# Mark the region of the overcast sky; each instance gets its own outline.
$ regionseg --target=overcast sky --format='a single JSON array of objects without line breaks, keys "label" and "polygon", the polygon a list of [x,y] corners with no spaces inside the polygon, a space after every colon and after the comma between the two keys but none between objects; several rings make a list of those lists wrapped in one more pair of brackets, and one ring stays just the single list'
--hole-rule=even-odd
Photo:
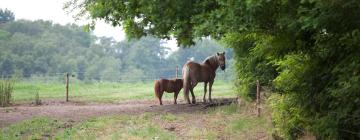
[{"label": "overcast sky", "polygon": [[[0,0],[0,9],[7,9],[11,11],[15,14],[15,18],[16,20],[20,19],[35,20],[41,19],[46,20],[50,20],[54,23],[58,23],[64,25],[68,23],[74,23],[79,25],[83,25],[87,22],[81,21],[76,21],[62,9],[64,3],[69,0]],[[113,37],[116,41],[121,41],[125,39],[125,34],[121,27],[114,27],[102,21],[98,21],[96,25],[94,32],[95,36],[102,36]],[[176,49],[176,42],[172,40],[165,44],[173,49]]]}]

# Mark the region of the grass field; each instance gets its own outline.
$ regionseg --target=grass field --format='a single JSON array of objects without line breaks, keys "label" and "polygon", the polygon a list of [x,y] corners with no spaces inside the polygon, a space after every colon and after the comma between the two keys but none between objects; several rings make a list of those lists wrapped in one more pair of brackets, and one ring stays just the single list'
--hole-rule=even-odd
[{"label": "grass field", "polygon": [[[69,90],[69,94],[70,100],[82,101],[91,102],[116,102],[135,99],[137,100],[148,99],[154,99],[154,86],[152,81],[147,82],[131,83],[100,82],[94,83],[87,83],[79,82],[75,81],[70,83]],[[39,94],[41,100],[48,99],[65,99],[65,84],[60,82],[53,82],[31,81],[19,81],[15,83],[13,98],[13,102],[24,102],[33,101],[37,92]],[[235,93],[233,90],[233,84],[229,82],[216,81],[213,86],[213,91],[212,97],[236,97]],[[195,89],[195,94],[198,99],[202,99],[203,91],[203,85],[201,82]],[[162,99],[173,99],[173,94],[165,93]],[[178,98],[183,99],[182,90]]]}]

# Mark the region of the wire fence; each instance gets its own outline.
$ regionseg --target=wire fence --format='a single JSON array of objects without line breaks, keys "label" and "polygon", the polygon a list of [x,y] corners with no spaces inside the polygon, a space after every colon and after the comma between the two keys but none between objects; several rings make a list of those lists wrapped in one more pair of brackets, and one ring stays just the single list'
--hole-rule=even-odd
[{"label": "wire fence", "polygon": [[[37,74],[39,73],[23,75],[22,74],[0,75],[0,79],[6,79],[13,78],[22,81],[28,81],[49,83],[60,82],[64,82],[64,77],[65,79],[66,74],[69,74],[72,80],[72,81],[89,83],[104,82],[130,83],[141,82],[147,82],[162,78],[167,79],[182,78],[181,68],[177,67],[172,68],[166,68],[158,69],[154,71],[150,72],[144,71],[138,73],[130,70],[124,71],[109,72],[95,73],[79,71],[75,72],[65,72],[61,73],[59,72],[53,73]],[[232,81],[235,77],[233,73],[224,71],[217,71],[216,80],[227,81],[227,82]]]},{"label": "wire fence", "polygon": [[[13,95],[14,102],[28,101],[33,99],[36,94],[39,94],[41,98],[46,100],[50,99],[63,100],[68,98],[73,101],[79,100],[88,101],[119,101],[122,99],[154,99],[153,95],[154,89],[153,85],[154,80],[162,78],[170,79],[177,78],[182,78],[181,68],[177,67],[171,68],[162,68],[152,72],[143,71],[141,72],[126,71],[116,72],[93,73],[77,71],[73,72],[37,74],[21,75],[22,74],[4,75],[0,75],[0,79],[14,79],[14,97]],[[226,86],[225,88],[221,87],[222,92],[230,93],[232,82],[230,79],[234,77],[227,77],[228,73],[224,72],[218,72],[215,81],[217,82],[225,83],[231,86]],[[199,89],[204,87],[198,86]]]}]

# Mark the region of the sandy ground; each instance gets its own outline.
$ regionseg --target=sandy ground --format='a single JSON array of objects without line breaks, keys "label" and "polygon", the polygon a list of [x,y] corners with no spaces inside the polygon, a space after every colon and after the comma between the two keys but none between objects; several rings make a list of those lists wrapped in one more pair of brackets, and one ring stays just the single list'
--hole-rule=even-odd
[{"label": "sandy ground", "polygon": [[[164,101],[164,105],[161,106],[150,100],[140,100],[126,101],[114,104],[98,103],[90,103],[78,102],[72,101],[66,102],[55,100],[45,101],[42,105],[36,106],[32,104],[17,104],[10,107],[0,108],[0,128],[8,126],[11,124],[24,120],[36,117],[50,117],[69,121],[69,120],[77,122],[88,118],[95,117],[111,115],[132,114],[140,114],[148,112],[159,113],[191,113],[199,111],[206,111],[209,104],[199,102],[193,105],[185,104],[185,102],[180,100],[178,105],[172,104],[172,101]],[[222,99],[215,100],[215,102],[220,102],[232,100],[236,100],[232,98]]]}]

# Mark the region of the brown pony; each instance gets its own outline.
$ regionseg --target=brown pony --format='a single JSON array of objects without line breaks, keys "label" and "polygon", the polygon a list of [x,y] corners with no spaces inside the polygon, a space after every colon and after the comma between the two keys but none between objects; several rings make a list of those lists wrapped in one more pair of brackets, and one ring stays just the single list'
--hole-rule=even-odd
[{"label": "brown pony", "polygon": [[164,79],[158,79],[160,80],[155,80],[154,88],[155,92],[155,96],[156,96],[158,100],[160,105],[162,105],[162,96],[164,92],[165,91],[169,93],[175,92],[174,93],[174,104],[177,104],[176,100],[179,93],[183,86],[183,80],[181,79],[170,79],[172,80]]},{"label": "brown pony", "polygon": [[192,103],[196,104],[196,100],[193,92],[193,88],[197,85],[198,82],[204,82],[204,92],[203,101],[206,102],[205,95],[206,97],[207,87],[208,82],[209,84],[209,101],[212,102],[211,96],[212,86],[216,75],[216,71],[219,66],[223,70],[225,70],[225,52],[219,52],[214,55],[207,57],[201,64],[190,61],[189,61],[184,65],[182,70],[183,76],[183,80],[184,96],[186,101],[190,104],[189,94],[189,90],[190,90],[192,97]]}]

